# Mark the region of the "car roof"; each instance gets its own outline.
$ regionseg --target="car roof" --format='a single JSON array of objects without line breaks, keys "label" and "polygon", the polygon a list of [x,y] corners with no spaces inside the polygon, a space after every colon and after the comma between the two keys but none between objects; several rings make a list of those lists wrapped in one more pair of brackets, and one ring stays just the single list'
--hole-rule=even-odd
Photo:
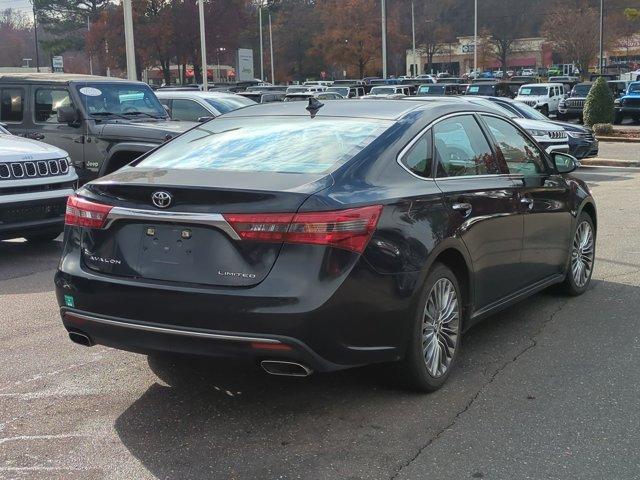
[{"label": "car roof", "polygon": [[196,90],[158,90],[155,92],[159,99],[163,97],[182,98],[200,98],[204,99],[209,98],[223,98],[236,97],[236,94],[228,92],[207,92]]},{"label": "car roof", "polygon": [[559,87],[563,87],[563,83],[553,82],[548,82],[546,83],[535,83],[525,84],[521,86],[524,87],[541,87],[539,86],[546,87],[556,86]]},{"label": "car roof", "polygon": [[0,75],[0,83],[11,83],[15,82],[28,83],[52,83],[67,84],[75,82],[120,82],[143,83],[115,77],[107,77],[91,75],[56,73],[4,73]]}]

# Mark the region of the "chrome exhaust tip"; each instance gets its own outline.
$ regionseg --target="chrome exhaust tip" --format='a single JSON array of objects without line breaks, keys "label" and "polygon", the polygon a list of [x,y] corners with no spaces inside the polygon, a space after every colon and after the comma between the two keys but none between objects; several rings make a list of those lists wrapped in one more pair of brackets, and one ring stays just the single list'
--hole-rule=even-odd
[{"label": "chrome exhaust tip", "polygon": [[94,345],[93,341],[86,335],[82,333],[73,331],[72,332],[68,332],[68,333],[70,340],[77,344],[82,345],[88,347],[90,347]]},{"label": "chrome exhaust tip", "polygon": [[260,364],[264,371],[271,375],[279,376],[298,377],[307,377],[314,373],[312,369],[306,366],[296,362],[273,360],[264,360],[260,362]]}]

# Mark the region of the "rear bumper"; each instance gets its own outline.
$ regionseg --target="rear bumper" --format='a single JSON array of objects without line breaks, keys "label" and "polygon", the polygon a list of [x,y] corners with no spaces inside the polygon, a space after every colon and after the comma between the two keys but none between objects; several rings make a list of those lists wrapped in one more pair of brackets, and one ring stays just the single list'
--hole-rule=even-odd
[{"label": "rear bumper", "polygon": [[66,331],[81,333],[89,337],[92,343],[144,354],[160,352],[168,352],[189,355],[232,358],[236,357],[245,358],[250,357],[258,360],[274,358],[299,362],[316,371],[333,371],[347,367],[333,363],[319,356],[308,346],[295,338],[279,335],[251,334],[243,332],[234,332],[175,327],[146,322],[140,322],[127,319],[101,316],[63,307],[60,312]]},{"label": "rear bumper", "polygon": [[[267,279],[253,287],[211,287],[180,284],[150,284],[134,280],[104,275],[85,269],[75,248],[63,255],[60,268],[55,277],[56,294],[66,329],[87,334],[95,343],[140,353],[169,352],[228,357],[244,356],[259,359],[293,359],[318,371],[327,371],[373,363],[399,360],[404,354],[413,317],[414,291],[422,279],[422,273],[379,275],[361,258],[347,271],[333,278],[319,278],[312,265],[316,263],[311,249],[318,247],[286,245],[299,250],[280,257]],[[289,348],[254,348],[251,343],[262,343],[259,339],[276,340]],[[292,268],[291,261],[298,265],[297,271]],[[65,245],[71,241],[66,234]]]}]

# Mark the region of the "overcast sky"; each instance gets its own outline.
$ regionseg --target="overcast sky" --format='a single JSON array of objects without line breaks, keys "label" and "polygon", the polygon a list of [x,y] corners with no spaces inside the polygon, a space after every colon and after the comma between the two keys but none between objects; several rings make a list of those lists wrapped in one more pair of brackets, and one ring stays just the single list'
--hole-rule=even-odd
[{"label": "overcast sky", "polygon": [[11,8],[27,12],[29,12],[33,9],[29,0],[0,0],[0,10],[3,10],[7,8]]}]

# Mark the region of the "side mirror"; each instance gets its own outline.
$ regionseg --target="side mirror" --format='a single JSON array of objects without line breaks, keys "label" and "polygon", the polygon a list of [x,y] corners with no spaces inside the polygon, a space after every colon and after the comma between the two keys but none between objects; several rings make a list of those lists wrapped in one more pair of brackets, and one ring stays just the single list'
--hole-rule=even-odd
[{"label": "side mirror", "polygon": [[199,117],[197,121],[200,123],[202,123],[206,122],[215,118],[216,117],[210,116],[202,116],[204,117]]},{"label": "side mirror", "polygon": [[78,123],[78,115],[76,110],[74,107],[66,106],[64,107],[59,107],[57,111],[57,122],[63,124],[68,124],[70,125]]},{"label": "side mirror", "polygon": [[559,173],[570,173],[576,170],[580,166],[580,162],[574,157],[566,153],[556,152],[551,154],[556,168]]}]

